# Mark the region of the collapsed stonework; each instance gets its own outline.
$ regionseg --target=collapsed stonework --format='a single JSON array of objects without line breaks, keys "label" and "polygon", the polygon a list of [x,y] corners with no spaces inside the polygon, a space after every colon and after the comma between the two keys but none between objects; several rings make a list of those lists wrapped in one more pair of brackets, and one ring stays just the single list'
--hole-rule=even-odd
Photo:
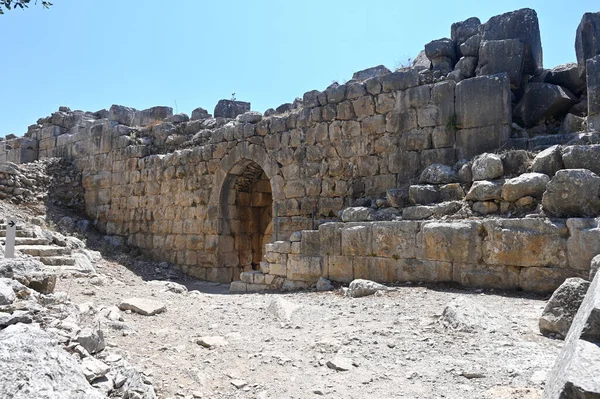
[{"label": "collapsed stonework", "polygon": [[[81,174],[86,213],[105,234],[125,237],[129,245],[139,247],[156,259],[170,261],[192,277],[221,282],[238,281],[232,289],[249,290],[307,287],[324,277],[341,282],[363,277],[383,282],[408,281],[455,281],[464,285],[550,292],[568,277],[587,276],[590,259],[600,252],[600,233],[595,217],[600,214],[596,157],[598,137],[595,118],[600,114],[600,51],[593,44],[600,40],[597,30],[586,28],[600,21],[600,14],[585,14],[576,39],[578,63],[543,69],[541,42],[536,12],[528,8],[492,18],[482,25],[476,17],[452,25],[451,38],[430,42],[412,67],[392,72],[381,66],[357,72],[349,82],[307,92],[302,98],[263,113],[249,111],[250,103],[222,100],[211,117],[202,107],[192,111],[192,118],[164,106],[141,111],[119,105],[97,112],[71,111],[67,106],[31,126],[24,137],[7,139],[0,161],[20,164],[53,157],[69,160]],[[570,200],[563,200],[563,193],[575,193]]]}]

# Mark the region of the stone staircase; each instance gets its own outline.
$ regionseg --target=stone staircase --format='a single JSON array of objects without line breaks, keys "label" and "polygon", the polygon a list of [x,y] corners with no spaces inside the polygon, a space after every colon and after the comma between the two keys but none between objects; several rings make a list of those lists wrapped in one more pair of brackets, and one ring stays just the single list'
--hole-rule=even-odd
[{"label": "stone staircase", "polygon": [[[58,270],[62,271],[67,270],[79,270],[76,266],[77,261],[70,248],[54,245],[50,239],[36,236],[35,232],[25,229],[21,226],[17,226],[16,230],[15,247],[15,254],[28,255],[44,264],[50,269]],[[0,243],[3,247],[6,241],[7,227],[4,221],[0,221]]]}]

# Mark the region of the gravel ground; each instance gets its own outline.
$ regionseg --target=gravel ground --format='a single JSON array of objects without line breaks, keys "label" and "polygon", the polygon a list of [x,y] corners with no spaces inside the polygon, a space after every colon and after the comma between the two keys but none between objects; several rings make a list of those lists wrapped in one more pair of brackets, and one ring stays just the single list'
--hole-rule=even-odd
[{"label": "gravel ground", "polygon": [[[182,282],[190,289],[188,293],[176,293],[166,290],[164,285],[149,283],[151,273],[135,273],[118,262],[101,261],[97,268],[100,278],[61,277],[56,290],[66,291],[76,303],[92,302],[95,309],[116,305],[122,300],[131,297],[154,299],[166,303],[167,311],[153,317],[126,312],[119,327],[102,325],[111,352],[120,352],[147,375],[162,398],[356,398],[540,398],[546,373],[552,366],[563,342],[542,337],[536,324],[545,304],[545,298],[522,294],[458,289],[440,286],[402,286],[370,297],[352,298],[343,296],[340,291],[254,294],[229,294],[227,285],[193,281]],[[272,303],[294,308],[290,318],[279,317],[268,309]],[[225,344],[208,349],[197,343],[203,337],[221,337]],[[450,302],[456,303],[457,312],[444,314],[444,310]]]}]

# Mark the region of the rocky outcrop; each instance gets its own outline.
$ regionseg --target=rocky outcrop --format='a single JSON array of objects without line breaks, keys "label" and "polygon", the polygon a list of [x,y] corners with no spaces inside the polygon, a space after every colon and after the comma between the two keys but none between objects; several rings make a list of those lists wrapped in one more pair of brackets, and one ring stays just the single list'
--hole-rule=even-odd
[{"label": "rocky outcrop", "polygon": [[246,102],[231,100],[220,100],[217,104],[214,110],[214,118],[228,118],[232,119],[246,112],[250,111],[250,103]]},{"label": "rocky outcrop", "polygon": [[544,335],[551,335],[563,339],[566,337],[573,320],[588,290],[590,283],[580,278],[570,278],[565,281],[553,294],[547,303],[545,308],[539,321],[540,332]]}]

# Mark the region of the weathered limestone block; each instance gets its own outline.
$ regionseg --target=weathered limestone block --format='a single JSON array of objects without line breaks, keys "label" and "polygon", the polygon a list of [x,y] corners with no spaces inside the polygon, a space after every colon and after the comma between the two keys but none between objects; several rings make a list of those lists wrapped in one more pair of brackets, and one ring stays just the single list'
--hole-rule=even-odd
[{"label": "weathered limestone block", "polygon": [[334,255],[328,257],[328,278],[333,281],[348,283],[354,280],[353,262],[355,258],[354,256],[340,256]]},{"label": "weathered limestone block", "polygon": [[476,263],[480,262],[482,255],[482,250],[481,223],[474,221],[462,221],[458,222],[427,222],[422,225],[421,232],[418,237],[419,243],[419,247],[422,248],[424,258],[430,260],[435,260],[465,263]]},{"label": "weathered limestone block", "polygon": [[[600,54],[586,61],[587,63],[587,83],[588,115],[587,122],[589,131],[593,131],[600,130]],[[600,36],[598,36],[598,43],[600,43]]]},{"label": "weathered limestone block", "polygon": [[405,90],[409,88],[414,87],[419,85],[419,75],[417,69],[411,69],[400,71],[394,72],[387,75],[381,77],[381,80],[383,91],[387,93],[394,91],[401,90]]},{"label": "weathered limestone block", "polygon": [[409,199],[412,204],[417,205],[426,205],[438,202],[439,198],[439,190],[438,186],[434,185],[411,185],[409,188]]},{"label": "weathered limestone block", "polygon": [[135,111],[133,122],[133,126],[145,126],[157,122],[165,120],[173,115],[173,110],[171,107],[161,106],[157,106],[148,109],[139,111]]},{"label": "weathered limestone block", "polygon": [[590,286],[590,282],[580,278],[569,278],[556,290],[548,301],[539,320],[539,328],[541,333],[546,336],[552,334],[559,336],[563,339],[566,337],[575,316]]},{"label": "weathered limestone block", "polygon": [[455,45],[454,41],[444,37],[443,39],[435,40],[425,45],[425,53],[427,57],[432,63],[434,71],[438,71],[444,74],[451,72],[457,59]]},{"label": "weathered limestone block", "polygon": [[480,44],[481,40],[481,34],[476,34],[472,36],[459,46],[459,50],[463,57],[478,57]]},{"label": "weathered limestone block", "polygon": [[545,174],[551,177],[554,176],[557,171],[566,168],[562,159],[561,149],[557,144],[544,150],[537,154],[533,160],[531,168],[532,172]]},{"label": "weathered limestone block", "polygon": [[216,105],[214,111],[214,118],[220,118],[218,117],[233,119],[239,115],[244,113],[250,111],[251,104],[248,102],[221,99]]},{"label": "weathered limestone block", "polygon": [[399,259],[400,269],[400,281],[409,282],[450,282],[453,278],[452,273],[453,268],[452,263],[448,262],[416,259]]},{"label": "weathered limestone block", "polygon": [[320,242],[321,254],[326,255],[341,255],[342,251],[341,242],[341,234],[342,230],[345,226],[345,223],[334,222],[330,222],[319,225],[318,229]]},{"label": "weathered limestone block", "polygon": [[510,124],[512,120],[511,98],[510,87],[510,79],[506,73],[494,75],[478,77],[464,80],[456,84],[456,126],[463,129],[495,125]]},{"label": "weathered limestone block", "polygon": [[477,76],[490,75],[505,72],[509,75],[511,87],[514,91],[519,88],[521,84],[521,78],[523,74],[524,57],[525,45],[518,39],[507,39],[505,40],[491,40],[481,42],[479,53],[479,61],[476,72]]},{"label": "weathered limestone block", "polygon": [[487,235],[483,242],[483,259],[486,264],[497,265],[555,267],[566,267],[568,263],[567,254],[567,229],[563,223],[540,219],[491,219],[483,222],[483,226]]},{"label": "weathered limestone block", "polygon": [[453,280],[463,286],[468,287],[490,288],[501,289],[515,289],[519,287],[519,268],[512,266],[476,264],[458,263],[453,263]]},{"label": "weathered limestone block", "polygon": [[421,174],[419,180],[420,183],[433,184],[444,184],[457,182],[458,178],[456,173],[452,167],[440,164],[433,164],[426,167]]},{"label": "weathered limestone block", "polygon": [[502,181],[488,181],[484,180],[482,181],[475,181],[466,195],[464,200],[473,201],[482,201],[501,200],[502,192]]},{"label": "weathered limestone block", "polygon": [[569,237],[567,241],[569,268],[584,271],[588,271],[592,260],[596,255],[600,254],[600,230],[597,219],[572,218],[567,220],[567,226],[569,230]]},{"label": "weathered limestone block", "polygon": [[600,174],[600,162],[597,161],[600,159],[600,145],[596,144],[591,145],[581,145],[567,146],[562,149],[562,159],[566,169],[588,169],[596,174]]},{"label": "weathered limestone block", "polygon": [[542,48],[537,13],[532,9],[526,8],[492,17],[484,25],[482,41],[514,39],[519,39],[525,48],[523,73],[534,75],[543,65],[543,61]]},{"label": "weathered limestone block", "polygon": [[577,59],[577,63],[580,70],[581,77],[585,77],[586,73],[586,61],[600,54],[600,12],[593,13],[589,12],[583,15],[576,32],[576,36],[575,47]]},{"label": "weathered limestone block", "polygon": [[344,101],[346,98],[346,93],[347,85],[343,84],[341,85],[337,83],[334,83],[327,88],[324,93],[325,93],[328,104],[337,104]]},{"label": "weathered limestone block", "polygon": [[474,56],[464,56],[456,63],[455,68],[448,76],[448,78],[456,82],[459,82],[466,79],[471,78],[476,76],[476,70],[478,63],[478,57]]},{"label": "weathered limestone block", "polygon": [[534,197],[540,199],[546,189],[546,184],[551,180],[547,175],[539,173],[526,173],[517,177],[505,180],[502,190],[502,198],[507,201],[514,202],[521,198],[528,196]]},{"label": "weathered limestone block", "polygon": [[352,79],[360,82],[365,81],[369,79],[378,77],[386,75],[392,72],[388,68],[382,65],[379,65],[374,67],[368,68],[354,73]]},{"label": "weathered limestone block", "polygon": [[579,95],[586,89],[585,73],[582,74],[577,64],[575,63],[567,63],[555,67],[550,71],[550,75],[546,80],[546,82],[564,87],[573,93]]},{"label": "weathered limestone block", "polygon": [[519,286],[523,291],[541,293],[551,293],[563,283],[567,278],[575,276],[583,277],[576,272],[570,269],[566,269],[561,267],[557,268],[545,267],[523,267],[520,272],[519,279]]},{"label": "weathered limestone block", "polygon": [[207,111],[207,110],[201,107],[197,107],[192,111],[190,120],[194,121],[195,120],[207,119],[211,117],[211,116]]},{"label": "weathered limestone block", "polygon": [[568,113],[563,120],[560,126],[559,133],[572,133],[585,131],[586,123],[587,118],[577,116],[572,113]]},{"label": "weathered limestone block", "polygon": [[462,21],[451,24],[451,38],[458,48],[470,38],[478,33],[481,23],[478,17],[472,17]]},{"label": "weathered limestone block", "polygon": [[381,283],[388,283],[398,281],[398,277],[400,274],[400,265],[398,261],[393,259],[370,256],[368,257],[356,257],[353,259],[354,277],[356,279],[365,279],[375,281]]},{"label": "weathered limestone block", "polygon": [[483,180],[491,180],[499,178],[504,174],[504,170],[503,163],[501,159],[497,154],[486,153],[477,157],[473,162],[471,169],[472,173],[472,177],[474,181]]},{"label": "weathered limestone block", "polygon": [[515,117],[519,118],[527,127],[532,127],[542,122],[566,113],[572,105],[574,105],[577,101],[576,97],[566,88],[548,83],[544,83],[532,82],[527,85],[525,92],[519,103],[515,109]]},{"label": "weathered limestone block", "polygon": [[372,246],[373,252],[376,256],[396,259],[403,258],[415,258],[416,254],[416,236],[420,228],[420,223],[411,221],[401,221],[397,222],[377,222],[372,225]]},{"label": "weathered limestone block", "polygon": [[323,257],[317,256],[289,255],[287,267],[287,278],[291,280],[310,281],[317,281],[322,275],[322,269]]},{"label": "weathered limestone block", "polygon": [[600,276],[596,276],[593,281],[572,323],[566,338],[564,346],[548,376],[543,396],[544,399],[554,399],[575,397],[586,398],[593,398],[600,397],[600,349],[597,344],[600,340]]},{"label": "weathered limestone block", "polygon": [[586,169],[564,169],[558,171],[548,184],[542,199],[542,205],[545,211],[552,215],[561,217],[576,216],[595,216],[600,214],[600,200],[599,196],[600,188],[600,178],[594,173]]},{"label": "weathered limestone block", "polygon": [[359,225],[353,225],[342,230],[342,254],[348,256],[368,256],[372,254],[372,224]]}]

